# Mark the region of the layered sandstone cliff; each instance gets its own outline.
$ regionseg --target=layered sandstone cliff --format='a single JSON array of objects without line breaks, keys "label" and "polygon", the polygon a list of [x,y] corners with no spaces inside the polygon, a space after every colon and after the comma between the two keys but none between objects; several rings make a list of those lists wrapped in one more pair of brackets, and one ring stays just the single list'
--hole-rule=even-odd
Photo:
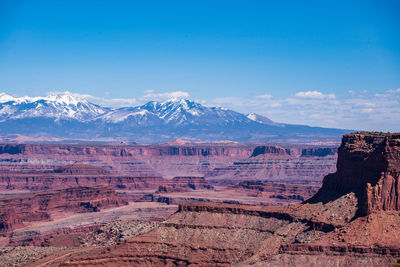
[{"label": "layered sandstone cliff", "polygon": [[[162,265],[179,266],[281,266],[289,265],[318,266],[359,266],[363,265],[380,266],[389,266],[394,264],[400,255],[400,234],[397,186],[399,170],[399,134],[359,133],[344,136],[339,152],[338,171],[324,179],[323,187],[314,198],[305,203],[287,207],[268,207],[206,203],[180,204],[179,211],[171,216],[159,226],[121,244],[106,248],[81,250],[67,257],[42,259],[41,263],[51,263],[57,266],[104,266],[158,266]],[[366,213],[356,212],[360,209]]]},{"label": "layered sandstone cliff", "polygon": [[61,217],[77,213],[90,212],[95,212],[103,209],[125,205],[128,203],[123,200],[110,188],[101,186],[97,187],[78,187],[59,190],[52,190],[34,193],[22,193],[9,196],[4,196],[0,198],[0,232],[7,232],[23,226],[23,223],[37,221],[47,221],[51,220],[55,217]]},{"label": "layered sandstone cliff", "polygon": [[367,215],[374,211],[385,210],[400,210],[400,185],[399,181],[400,171],[400,134],[380,133],[361,133],[357,134],[350,134],[343,137],[342,144],[337,152],[339,154],[336,172],[325,177],[320,192],[310,201],[315,201],[322,200],[333,193],[335,193],[339,196],[351,192],[355,192],[359,198],[360,215]]},{"label": "layered sandstone cliff", "polygon": [[277,183],[265,181],[243,181],[233,187],[239,190],[242,189],[246,191],[256,193],[260,195],[264,194],[268,195],[273,198],[286,199],[290,199],[303,201],[310,198],[317,192],[320,187],[317,185],[288,184],[281,183]]},{"label": "layered sandstone cliff", "polygon": [[181,192],[186,192],[194,190],[211,190],[215,188],[212,185],[208,183],[204,177],[174,177],[174,178],[165,182],[165,184],[159,186],[157,193]]},{"label": "layered sandstone cliff", "polygon": [[[202,144],[190,143],[180,144],[148,145],[76,144],[0,144],[0,170],[7,172],[20,172],[51,171],[55,169],[61,174],[67,174],[62,166],[71,165],[77,162],[93,166],[100,167],[105,171],[115,175],[129,175],[133,177],[163,177],[169,179],[178,176],[203,176],[207,179],[219,180],[224,179],[234,180],[257,179],[284,180],[312,180],[320,182],[326,174],[335,170],[336,154],[336,147],[328,146],[295,145],[239,144],[224,144],[206,143]],[[69,174],[79,174],[78,167]]]}]

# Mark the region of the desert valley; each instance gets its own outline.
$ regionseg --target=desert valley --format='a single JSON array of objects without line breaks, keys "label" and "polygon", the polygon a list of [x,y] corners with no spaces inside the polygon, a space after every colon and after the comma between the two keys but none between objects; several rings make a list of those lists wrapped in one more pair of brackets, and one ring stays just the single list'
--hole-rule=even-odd
[{"label": "desert valley", "polygon": [[1,266],[33,265],[38,266],[129,266],[133,265],[152,266],[168,265],[185,266],[225,266],[229,265],[246,266],[309,265],[393,265],[400,256],[399,230],[398,226],[400,134],[360,133],[345,135],[339,148],[332,145],[288,145],[221,143],[194,143],[178,141],[161,145],[84,144],[5,144],[0,146],[0,200]]}]

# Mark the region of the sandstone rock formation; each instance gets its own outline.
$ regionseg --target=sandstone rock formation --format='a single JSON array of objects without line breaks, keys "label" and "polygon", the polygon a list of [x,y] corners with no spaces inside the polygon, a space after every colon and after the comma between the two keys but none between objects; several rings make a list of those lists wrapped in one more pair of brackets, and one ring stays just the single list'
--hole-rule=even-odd
[{"label": "sandstone rock formation", "polygon": [[36,262],[43,264],[50,263],[55,266],[139,266],[143,265],[148,266],[280,266],[288,265],[319,266],[358,266],[362,265],[381,266],[393,266],[400,254],[400,216],[397,205],[398,201],[397,181],[399,173],[399,134],[358,133],[344,136],[339,152],[337,172],[326,177],[322,188],[315,197],[305,203],[287,207],[268,207],[206,203],[181,204],[178,211],[154,229],[117,245],[105,248],[79,250],[62,257],[49,257]]},{"label": "sandstone rock formation", "polygon": [[339,196],[351,192],[357,193],[359,197],[359,208],[360,215],[367,215],[374,211],[385,210],[400,210],[400,186],[399,182],[400,170],[400,134],[368,133],[344,135],[342,144],[338,151],[339,155],[336,173],[326,176],[323,182],[323,186],[316,196],[310,201],[318,201],[328,197],[335,193]]},{"label": "sandstone rock formation", "polygon": [[96,175],[109,174],[110,172],[100,167],[94,166],[80,162],[75,162],[75,163],[59,167],[54,170],[55,173],[69,174],[78,175]]},{"label": "sandstone rock formation", "polygon": [[92,144],[87,145],[73,144],[0,144],[0,170],[7,172],[21,172],[52,171],[56,169],[61,174],[67,174],[63,166],[69,165],[74,166],[73,174],[79,174],[79,164],[85,164],[100,167],[111,174],[118,175],[128,175],[132,177],[161,177],[169,179],[178,176],[194,176],[217,180],[227,179],[232,180],[287,180],[311,180],[320,182],[327,173],[335,171],[336,153],[336,147],[328,145],[313,146],[309,145],[280,145],[223,143],[182,143],[180,144],[148,145],[120,145],[104,144],[100,145]]},{"label": "sandstone rock formation", "polygon": [[294,199],[303,201],[310,198],[317,192],[320,187],[316,185],[289,184],[279,183],[264,181],[243,181],[233,187],[239,190],[242,189],[246,191],[251,192],[262,194],[265,194],[273,198],[286,199]]},{"label": "sandstone rock formation", "polygon": [[73,188],[33,193],[22,193],[15,195],[0,197],[0,232],[8,232],[17,228],[22,227],[24,222],[43,221],[52,220],[53,217],[62,217],[70,214],[86,212],[93,212],[112,207],[117,207],[128,203],[121,199],[112,189],[105,187],[77,187]]},{"label": "sandstone rock formation", "polygon": [[[54,172],[49,171],[45,172],[4,172],[0,174],[0,190],[33,190],[31,191],[62,189],[74,187],[108,186],[117,189],[135,190],[152,189],[156,190],[160,185],[165,183],[167,181],[160,177],[151,177],[146,176],[142,177],[137,177],[129,175],[107,174],[102,172],[102,168],[82,164],[79,169],[70,169],[66,167],[57,168]],[[82,166],[88,167],[88,174]]]},{"label": "sandstone rock formation", "polygon": [[214,187],[206,181],[204,177],[174,177],[173,179],[166,181],[164,185],[159,186],[157,193],[182,192],[186,192],[194,190],[210,190],[214,189]]}]

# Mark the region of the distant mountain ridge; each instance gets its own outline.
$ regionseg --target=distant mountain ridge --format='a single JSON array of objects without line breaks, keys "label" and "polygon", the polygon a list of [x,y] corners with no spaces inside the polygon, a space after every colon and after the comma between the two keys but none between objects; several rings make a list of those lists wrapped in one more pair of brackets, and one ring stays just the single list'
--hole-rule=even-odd
[{"label": "distant mountain ridge", "polygon": [[51,94],[46,97],[17,97],[4,93],[0,93],[0,135],[17,134],[29,136],[45,136],[63,138],[78,138],[82,139],[113,138],[117,140],[135,141],[142,143],[156,143],[169,141],[180,138],[198,141],[207,141],[228,140],[244,142],[302,142],[339,139],[341,135],[350,132],[345,130],[285,124],[275,122],[263,116],[254,113],[244,114],[221,107],[208,107],[187,99],[172,99],[162,102],[151,101],[141,106],[117,108],[109,108],[94,104],[75,94],[66,92]]},{"label": "distant mountain ridge", "polygon": [[33,118],[39,117],[61,119],[74,119],[84,121],[90,120],[108,111],[110,109],[101,107],[75,95],[69,92],[65,92],[63,93],[57,93],[51,94],[46,97],[15,97],[5,93],[0,93],[0,121],[4,121],[12,119]]}]

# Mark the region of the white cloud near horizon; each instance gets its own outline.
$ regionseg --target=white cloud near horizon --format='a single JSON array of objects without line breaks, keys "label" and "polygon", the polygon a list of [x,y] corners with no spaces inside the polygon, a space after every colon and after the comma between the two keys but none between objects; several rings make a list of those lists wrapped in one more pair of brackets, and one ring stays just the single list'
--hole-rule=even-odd
[{"label": "white cloud near horizon", "polygon": [[272,119],[273,121],[294,124],[303,124],[314,126],[360,130],[389,131],[400,131],[400,89],[391,89],[378,94],[371,93],[365,90],[359,91],[349,91],[349,95],[337,96],[331,93],[324,94],[318,91],[309,91],[299,94],[297,93],[292,96],[277,98],[261,99],[256,97],[250,98],[231,97],[217,98],[210,101],[210,103],[216,104],[244,113],[254,112]]},{"label": "white cloud near horizon", "polygon": [[264,95],[259,95],[255,96],[255,98],[266,99],[271,99],[273,96],[269,94],[262,94]]},{"label": "white cloud near horizon", "polygon": [[313,91],[297,92],[295,95],[295,97],[311,99],[332,99],[336,98],[335,94],[325,94],[321,92],[315,90]]}]

